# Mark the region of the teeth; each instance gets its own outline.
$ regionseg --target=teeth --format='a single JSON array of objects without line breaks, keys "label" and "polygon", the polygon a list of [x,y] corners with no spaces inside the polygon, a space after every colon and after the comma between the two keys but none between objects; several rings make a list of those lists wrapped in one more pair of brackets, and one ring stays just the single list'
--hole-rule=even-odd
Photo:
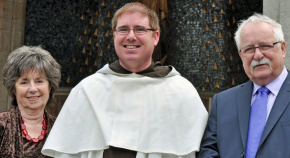
[{"label": "teeth", "polygon": [[32,100],[31,101],[39,99],[38,98],[38,96],[33,96],[35,97],[28,97],[28,100]]},{"label": "teeth", "polygon": [[130,49],[134,49],[138,47],[136,46],[125,46],[125,48]]}]

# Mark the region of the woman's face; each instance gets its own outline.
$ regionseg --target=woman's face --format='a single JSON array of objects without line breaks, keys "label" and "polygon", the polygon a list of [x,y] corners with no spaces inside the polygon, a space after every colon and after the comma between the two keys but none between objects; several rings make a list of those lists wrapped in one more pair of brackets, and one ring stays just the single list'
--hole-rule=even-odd
[{"label": "woman's face", "polygon": [[29,70],[21,75],[19,79],[16,81],[15,88],[16,91],[15,94],[17,100],[18,106],[21,109],[37,110],[41,110],[45,108],[46,105],[49,98],[50,90],[51,88],[45,74],[38,72],[40,71],[34,70]]}]

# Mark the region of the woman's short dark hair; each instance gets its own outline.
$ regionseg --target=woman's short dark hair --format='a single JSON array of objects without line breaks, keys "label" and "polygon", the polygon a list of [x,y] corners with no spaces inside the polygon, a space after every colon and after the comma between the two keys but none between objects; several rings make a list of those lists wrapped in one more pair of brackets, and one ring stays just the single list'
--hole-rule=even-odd
[{"label": "woman's short dark hair", "polygon": [[3,69],[3,84],[7,89],[9,94],[12,98],[12,104],[17,107],[17,102],[15,94],[16,90],[15,85],[17,81],[24,73],[28,73],[31,70],[36,70],[40,73],[45,74],[51,88],[47,104],[51,103],[53,99],[55,93],[59,85],[61,77],[61,68],[57,61],[52,57],[50,53],[39,46],[23,46],[10,53],[8,57],[5,65]]}]

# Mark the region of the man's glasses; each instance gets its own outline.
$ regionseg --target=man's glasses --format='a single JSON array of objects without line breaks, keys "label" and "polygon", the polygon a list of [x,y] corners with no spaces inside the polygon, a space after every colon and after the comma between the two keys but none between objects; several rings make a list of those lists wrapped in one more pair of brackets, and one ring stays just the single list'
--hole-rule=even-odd
[{"label": "man's glasses", "polygon": [[150,29],[143,27],[136,27],[132,29],[131,29],[127,27],[121,27],[116,29],[116,33],[120,35],[128,35],[131,30],[134,30],[132,31],[136,34],[134,35],[141,35],[145,34],[149,31],[157,31],[154,29]]},{"label": "man's glasses", "polygon": [[256,47],[254,46],[248,46],[240,49],[240,50],[242,53],[243,54],[249,56],[253,55],[255,52],[257,47],[262,53],[265,53],[273,51],[275,49],[273,49],[275,44],[281,43],[281,41],[277,41],[279,42],[269,43],[258,44],[260,45]]}]

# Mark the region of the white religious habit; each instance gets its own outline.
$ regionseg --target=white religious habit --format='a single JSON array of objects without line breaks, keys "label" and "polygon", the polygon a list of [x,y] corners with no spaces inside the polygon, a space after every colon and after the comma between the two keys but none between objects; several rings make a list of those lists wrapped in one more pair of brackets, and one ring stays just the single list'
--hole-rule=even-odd
[{"label": "white religious habit", "polygon": [[187,80],[181,76],[173,67],[169,74],[163,77],[149,77],[134,73],[126,74],[117,73],[111,70],[108,64],[94,74],[84,79],[74,88],[73,88],[59,114],[42,150],[43,155],[60,158],[102,158],[104,150],[112,146],[132,150],[137,152],[136,158],[195,158],[195,153],[198,152],[206,124],[208,115],[206,110],[194,86]]}]

